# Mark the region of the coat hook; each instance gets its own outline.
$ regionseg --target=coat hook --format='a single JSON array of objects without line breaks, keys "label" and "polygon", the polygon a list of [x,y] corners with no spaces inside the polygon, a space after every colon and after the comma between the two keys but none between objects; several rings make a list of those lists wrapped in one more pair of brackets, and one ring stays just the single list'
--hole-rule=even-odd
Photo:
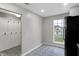
[{"label": "coat hook", "polygon": [[3,34],[6,35],[6,32]]},{"label": "coat hook", "polygon": [[12,35],[12,32],[11,33]]}]

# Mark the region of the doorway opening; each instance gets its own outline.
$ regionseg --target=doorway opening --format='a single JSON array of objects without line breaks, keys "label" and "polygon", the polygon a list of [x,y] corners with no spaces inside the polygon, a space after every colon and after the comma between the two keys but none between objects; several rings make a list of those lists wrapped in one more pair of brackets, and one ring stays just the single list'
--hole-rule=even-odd
[{"label": "doorway opening", "polygon": [[54,20],[53,23],[53,43],[62,44],[64,44],[64,36],[65,32],[63,31],[65,31],[64,26],[64,19],[57,19],[59,20]]}]

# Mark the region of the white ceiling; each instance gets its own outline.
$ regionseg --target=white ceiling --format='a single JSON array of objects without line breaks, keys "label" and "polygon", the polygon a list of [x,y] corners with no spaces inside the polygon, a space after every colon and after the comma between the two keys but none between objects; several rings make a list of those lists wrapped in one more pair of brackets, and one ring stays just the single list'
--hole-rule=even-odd
[{"label": "white ceiling", "polygon": [[[23,3],[18,3],[20,4],[16,4],[18,5],[33,12],[43,17],[45,17],[55,15],[64,13],[68,12],[67,8],[65,7],[67,6],[62,3],[31,3],[28,5],[27,5]],[[42,8],[44,11],[45,12],[41,12]]]}]

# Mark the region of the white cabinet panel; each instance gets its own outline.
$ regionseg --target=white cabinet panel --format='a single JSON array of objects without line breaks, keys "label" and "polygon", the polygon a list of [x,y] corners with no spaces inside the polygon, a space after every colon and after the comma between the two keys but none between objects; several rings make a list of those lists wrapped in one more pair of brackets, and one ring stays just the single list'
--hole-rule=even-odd
[{"label": "white cabinet panel", "polygon": [[10,48],[9,45],[9,40],[7,40],[7,35],[2,35],[0,38],[0,51],[5,50],[9,48]]},{"label": "white cabinet panel", "polygon": [[[21,44],[21,32],[20,34],[21,30],[21,25],[19,20],[19,24],[18,21],[10,20],[9,20],[5,18],[0,18],[0,51],[8,49],[16,46]],[[17,19],[16,18],[16,20],[17,20]]]},{"label": "white cabinet panel", "polygon": [[[6,37],[2,36],[0,37],[0,51],[5,50],[6,46],[5,46],[7,44],[5,43],[5,39],[4,39]],[[4,43],[5,43],[5,44]]]}]

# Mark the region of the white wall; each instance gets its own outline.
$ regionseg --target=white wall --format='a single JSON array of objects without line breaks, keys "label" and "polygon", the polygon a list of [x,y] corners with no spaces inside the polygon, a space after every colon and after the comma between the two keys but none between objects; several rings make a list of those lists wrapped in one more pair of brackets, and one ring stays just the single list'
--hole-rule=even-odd
[{"label": "white wall", "polygon": [[42,24],[43,24],[42,29],[43,33],[42,31],[43,35],[42,37],[44,38],[42,38],[43,40],[43,44],[46,44],[53,45],[53,20],[58,19],[64,18],[64,17],[68,15],[69,14],[59,14],[61,15],[57,15],[44,18]]},{"label": "white wall", "polygon": [[42,18],[32,13],[29,12],[25,14],[22,16],[22,53],[24,53],[32,49],[41,44],[42,44]]},{"label": "white wall", "polygon": [[79,15],[79,6],[74,6],[76,7],[72,7],[69,11],[69,14],[70,16],[74,16]]}]

